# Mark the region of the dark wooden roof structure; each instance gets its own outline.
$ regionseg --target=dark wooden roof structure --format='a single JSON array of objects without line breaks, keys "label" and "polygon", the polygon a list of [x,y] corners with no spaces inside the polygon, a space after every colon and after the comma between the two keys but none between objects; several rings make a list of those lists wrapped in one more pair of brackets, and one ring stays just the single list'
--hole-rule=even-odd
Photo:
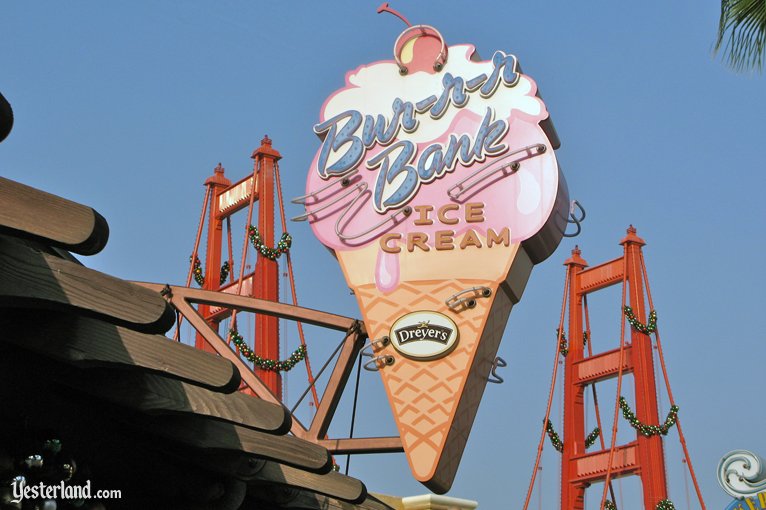
[{"label": "dark wooden roof structure", "polygon": [[8,135],[12,129],[14,117],[13,116],[13,112],[10,104],[0,92],[0,142],[2,142]]},{"label": "dark wooden roof structure", "polygon": [[[164,336],[175,322],[175,311],[157,290],[121,280],[83,266],[70,252],[85,255],[95,254],[106,245],[109,231],[106,220],[93,209],[0,177],[0,509],[13,508],[3,483],[17,476],[54,483],[65,479],[72,485],[90,478],[94,489],[120,489],[122,498],[85,503],[78,508],[245,509],[310,509],[383,510],[392,508],[368,494],[362,482],[334,471],[332,459],[325,447],[289,434],[293,418],[282,405],[237,392],[243,377],[233,361],[178,343]],[[69,508],[71,503],[64,501],[57,508]]]}]

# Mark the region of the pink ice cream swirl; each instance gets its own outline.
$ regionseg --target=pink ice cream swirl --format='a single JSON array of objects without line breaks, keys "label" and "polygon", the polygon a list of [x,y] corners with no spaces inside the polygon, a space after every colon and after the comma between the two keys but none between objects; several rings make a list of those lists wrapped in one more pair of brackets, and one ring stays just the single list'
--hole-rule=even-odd
[{"label": "pink ice cream swirl", "polygon": [[[306,208],[313,230],[322,243],[336,251],[356,249],[378,242],[382,235],[392,232],[400,233],[402,241],[392,240],[391,245],[404,242],[410,232],[425,234],[429,246],[434,247],[437,231],[452,230],[456,238],[470,229],[485,236],[488,229],[510,228],[511,243],[521,242],[539,232],[552,211],[558,188],[558,168],[552,145],[539,124],[549,116],[532,79],[516,70],[516,58],[498,51],[490,61],[473,61],[474,46],[460,45],[449,48],[449,60],[441,73],[418,72],[401,77],[393,60],[365,65],[347,74],[345,87],[337,91],[326,100],[315,130],[324,140],[308,172]],[[382,250],[377,260],[376,281],[383,290],[396,284],[398,265]],[[481,203],[482,221],[468,221],[466,205]],[[449,204],[448,225],[438,219],[437,212]],[[429,225],[421,215],[430,207]]]}]

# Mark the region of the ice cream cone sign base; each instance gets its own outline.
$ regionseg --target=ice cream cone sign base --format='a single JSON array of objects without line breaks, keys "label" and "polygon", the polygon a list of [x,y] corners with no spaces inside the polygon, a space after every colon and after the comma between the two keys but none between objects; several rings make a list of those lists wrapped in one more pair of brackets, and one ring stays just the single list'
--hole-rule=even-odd
[{"label": "ice cream cone sign base", "polygon": [[[314,130],[323,141],[308,172],[307,195],[301,198],[314,233],[337,257],[349,286],[353,289],[379,361],[378,366],[413,475],[434,492],[447,492],[453,481],[513,304],[520,300],[533,265],[547,258],[558,245],[566,222],[569,195],[555,155],[558,142],[534,81],[519,70],[516,57],[498,50],[489,61],[482,61],[470,45],[458,45],[435,51],[437,32],[429,27],[429,44],[407,44],[406,37],[421,34],[415,26],[397,40],[398,59],[364,65],[346,75],[345,85],[326,100]],[[428,58],[418,57],[419,48],[430,52]],[[430,67],[424,64],[436,54],[437,63]]]}]

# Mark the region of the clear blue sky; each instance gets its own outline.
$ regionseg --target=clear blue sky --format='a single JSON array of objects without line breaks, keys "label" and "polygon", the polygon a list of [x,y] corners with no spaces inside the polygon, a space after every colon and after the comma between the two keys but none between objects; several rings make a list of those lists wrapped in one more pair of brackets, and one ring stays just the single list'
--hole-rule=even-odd
[{"label": "clear blue sky", "polygon": [[[521,304],[512,313],[500,353],[509,363],[503,384],[488,387],[451,495],[479,500],[482,508],[521,508],[528,483],[547,394],[564,274],[562,263],[576,242],[593,265],[618,256],[625,229],[632,222],[648,242],[645,252],[672,384],[693,459],[709,509],[723,508],[730,500],[715,483],[715,465],[726,451],[743,447],[766,455],[766,410],[761,399],[766,343],[764,331],[764,221],[766,85],[764,75],[735,75],[711,54],[720,6],[715,1],[641,2],[393,2],[412,22],[435,25],[450,44],[472,42],[486,59],[496,48],[514,53],[539,86],[563,143],[558,156],[573,194],[589,212],[581,237],[564,241],[557,252],[534,271]],[[0,171],[2,175],[94,207],[110,221],[111,239],[103,253],[85,260],[88,266],[128,279],[181,283],[184,279],[203,194],[202,183],[220,160],[233,180],[251,170],[250,154],[267,132],[284,158],[281,164],[286,198],[303,194],[306,171],[319,143],[311,128],[327,95],[343,85],[344,72],[367,62],[391,58],[391,48],[403,25],[396,17],[375,14],[378,2],[355,1],[335,2],[4,2],[0,25],[0,89],[13,104],[17,119],[13,133],[0,147]],[[300,304],[358,317],[359,313],[337,265],[304,224],[292,224]],[[354,457],[350,473],[364,480],[370,490],[405,495],[426,491],[410,478],[404,455]],[[377,374],[363,373],[357,432],[374,435],[394,432]],[[619,290],[592,298],[596,349],[615,347],[619,331]],[[687,507],[676,432],[666,438],[670,493],[679,510]],[[543,458],[543,508],[558,506],[558,454],[548,445]],[[317,366],[338,338],[311,330],[309,349]],[[625,510],[638,509],[635,480],[622,482]],[[293,400],[305,382],[299,370],[288,380],[289,400]],[[331,433],[348,433],[348,398]],[[614,385],[601,389],[602,407],[614,397]],[[588,509],[596,508],[600,489],[588,492]],[[295,347],[295,329],[288,329],[288,347]],[[662,395],[661,416],[668,411],[667,395]],[[288,215],[301,212],[290,204]]]}]

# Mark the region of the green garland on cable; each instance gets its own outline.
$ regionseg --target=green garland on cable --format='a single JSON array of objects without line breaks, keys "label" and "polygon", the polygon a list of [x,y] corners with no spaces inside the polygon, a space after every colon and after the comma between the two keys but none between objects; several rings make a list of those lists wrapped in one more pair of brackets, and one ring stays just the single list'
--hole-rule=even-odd
[{"label": "green garland on cable", "polygon": [[617,506],[612,501],[607,499],[604,504],[604,510],[617,510]]},{"label": "green garland on cable", "polygon": [[[552,445],[557,451],[562,452],[564,445],[549,419],[546,424],[546,432]],[[585,439],[585,447],[586,449],[593,445],[600,434],[600,430],[597,426]]]},{"label": "green garland on cable", "polygon": [[559,352],[565,357],[567,356],[569,351],[568,347],[568,343],[566,333],[562,331],[560,332],[559,327],[556,330],[557,338],[560,334],[561,337],[559,345]]},{"label": "green garland on cable", "polygon": [[221,268],[220,275],[220,285],[223,285],[226,281],[229,275],[230,271],[230,265],[228,261],[225,261],[222,266]]},{"label": "green garland on cable", "polygon": [[197,284],[201,287],[204,285],[205,278],[203,272],[200,259],[197,257],[190,256],[189,261],[191,262],[193,258],[193,276]]},{"label": "green garland on cable", "polygon": [[[559,352],[565,357],[567,356],[569,351],[568,346],[568,341],[565,332],[561,332],[561,339],[559,345]],[[587,331],[583,331],[583,346],[587,346],[588,336]],[[557,339],[559,334],[559,330],[557,327],[556,331]]]},{"label": "green garland on cable", "polygon": [[275,372],[279,371],[286,372],[291,370],[296,364],[305,359],[307,352],[306,347],[302,345],[292,353],[288,359],[284,360],[274,360],[260,357],[254,354],[237,330],[232,328],[229,331],[231,339],[239,351],[241,355],[261,369]]},{"label": "green garland on cable", "polygon": [[[196,282],[200,287],[204,286],[205,280],[204,272],[199,257],[194,257],[193,268],[193,276]],[[228,261],[225,261],[221,268],[219,285],[223,285],[228,277],[230,270],[230,266]],[[193,256],[190,256],[189,260],[192,261]]]},{"label": "green garland on cable", "polygon": [[553,447],[559,452],[563,452],[563,443],[558,435],[554,429],[552,424],[550,420],[547,420],[546,427],[546,432],[548,436]]},{"label": "green garland on cable", "polygon": [[663,499],[656,505],[655,510],[675,510],[675,509],[674,505],[670,499]]},{"label": "green garland on cable", "polygon": [[619,405],[622,410],[624,418],[642,435],[648,438],[657,435],[667,435],[669,430],[677,421],[677,414],[680,408],[676,405],[672,405],[663,425],[648,425],[644,424],[638,420],[624,397],[620,396]]},{"label": "green garland on cable", "polygon": [[596,441],[600,435],[600,429],[597,427],[586,437],[585,442],[585,447],[586,449],[592,446]]},{"label": "green garland on cable", "polygon": [[657,315],[655,310],[650,311],[648,323],[645,325],[636,318],[630,306],[624,306],[624,313],[632,328],[647,335],[655,332],[657,323]]},{"label": "green garland on cable", "polygon": [[289,233],[284,232],[277,244],[276,248],[271,248],[265,245],[258,229],[251,224],[248,228],[248,236],[255,249],[263,256],[274,261],[280,257],[284,253],[288,252],[292,243],[292,238]]}]

